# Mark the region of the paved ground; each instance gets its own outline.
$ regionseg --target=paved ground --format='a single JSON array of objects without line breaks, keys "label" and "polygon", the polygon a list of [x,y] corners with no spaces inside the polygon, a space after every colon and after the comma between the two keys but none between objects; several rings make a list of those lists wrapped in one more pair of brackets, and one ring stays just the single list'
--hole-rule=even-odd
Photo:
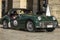
[{"label": "paved ground", "polygon": [[[6,29],[0,28],[0,40],[60,40],[60,28],[55,28],[57,29],[53,32],[38,32],[32,33],[34,32],[29,32],[18,30]],[[0,27],[2,27],[1,25]]]}]

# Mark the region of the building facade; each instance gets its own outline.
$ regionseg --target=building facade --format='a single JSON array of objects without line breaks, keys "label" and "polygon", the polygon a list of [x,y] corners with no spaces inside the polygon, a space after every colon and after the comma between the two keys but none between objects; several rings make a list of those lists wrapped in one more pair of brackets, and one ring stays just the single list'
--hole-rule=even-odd
[{"label": "building facade", "polygon": [[55,16],[57,19],[60,26],[60,0],[49,0],[49,3],[51,11],[51,15]]},{"label": "building facade", "polygon": [[[6,15],[4,13],[8,11],[9,9],[14,8],[20,8],[29,9],[33,11],[35,13],[36,13],[38,9],[38,5],[37,7],[38,3],[38,1],[36,0],[0,0],[0,18],[2,18],[2,16]],[[51,14],[56,17],[59,23],[60,23],[60,0],[55,1],[57,0],[48,0],[48,4],[50,5]],[[41,6],[42,4],[42,0],[40,0]],[[4,12],[3,13],[3,11],[4,11]]]},{"label": "building facade", "polygon": [[0,0],[0,19],[2,15],[1,11],[2,13],[2,0]]},{"label": "building facade", "polygon": [[[4,16],[7,11],[9,11],[9,9],[14,8],[21,8],[28,9],[32,11],[34,12],[32,13],[36,13],[42,9],[41,7],[40,9],[40,6],[42,7],[42,1],[44,0],[3,0],[1,1],[2,5],[1,3],[2,7],[1,10],[2,10],[1,14],[2,12],[1,16],[2,15],[1,17]],[[37,5],[41,5],[39,6]],[[3,13],[3,11],[4,11],[4,12]]]}]

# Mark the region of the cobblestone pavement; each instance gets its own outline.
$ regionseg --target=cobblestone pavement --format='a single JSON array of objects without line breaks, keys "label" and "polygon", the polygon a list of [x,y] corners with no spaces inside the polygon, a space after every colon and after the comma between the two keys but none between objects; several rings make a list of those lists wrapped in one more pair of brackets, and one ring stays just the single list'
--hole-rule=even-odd
[{"label": "cobblestone pavement", "polygon": [[1,28],[2,26],[0,24],[0,40],[60,40],[60,28],[56,28],[54,32],[29,32],[18,30],[6,29]]}]

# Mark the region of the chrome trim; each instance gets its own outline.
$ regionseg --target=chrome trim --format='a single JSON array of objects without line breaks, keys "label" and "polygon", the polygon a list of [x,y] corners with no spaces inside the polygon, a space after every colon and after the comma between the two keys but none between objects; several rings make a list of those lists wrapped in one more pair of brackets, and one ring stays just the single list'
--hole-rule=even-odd
[{"label": "chrome trim", "polygon": [[44,22],[40,22],[39,24],[41,28],[47,28],[47,25],[53,25],[53,29],[54,28],[58,25],[54,23],[56,22],[50,21],[46,21]]}]

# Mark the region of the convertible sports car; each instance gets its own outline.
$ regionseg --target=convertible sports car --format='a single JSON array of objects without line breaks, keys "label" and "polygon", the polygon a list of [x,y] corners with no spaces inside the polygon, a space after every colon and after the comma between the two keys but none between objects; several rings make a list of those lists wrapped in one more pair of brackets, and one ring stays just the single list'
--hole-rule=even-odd
[{"label": "convertible sports car", "polygon": [[8,11],[7,15],[6,15],[2,18],[3,24],[3,28],[5,29],[9,28],[20,29],[24,29],[29,31],[30,32],[36,31],[36,29],[44,29],[49,32],[51,32],[57,27],[58,23],[55,17],[53,16],[49,16],[41,15],[33,14],[31,10],[24,9],[20,9],[16,8],[14,9],[12,9]]}]

